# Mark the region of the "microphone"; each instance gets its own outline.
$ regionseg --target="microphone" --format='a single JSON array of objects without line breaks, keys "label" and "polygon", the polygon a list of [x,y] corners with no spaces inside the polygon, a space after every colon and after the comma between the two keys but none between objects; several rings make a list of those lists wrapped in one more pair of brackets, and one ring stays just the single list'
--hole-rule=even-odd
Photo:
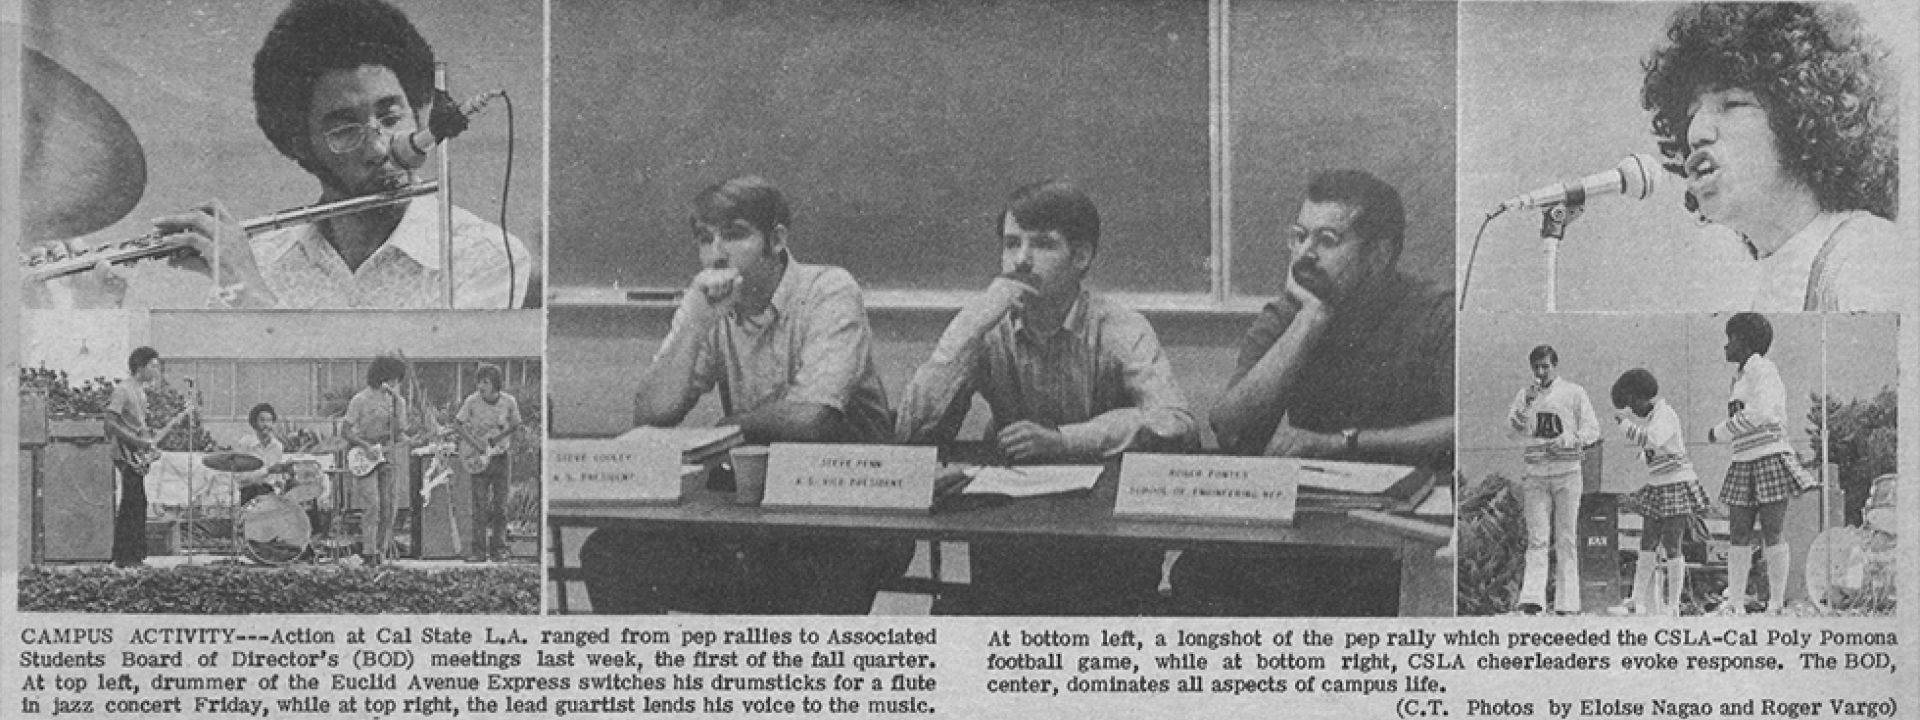
[{"label": "microphone", "polygon": [[1572,181],[1549,185],[1504,201],[1495,212],[1557,204],[1578,205],[1590,197],[1620,193],[1632,199],[1645,199],[1652,194],[1662,170],[1660,162],[1650,155],[1636,154],[1628,156],[1613,168]]},{"label": "microphone", "polygon": [[481,111],[490,101],[506,96],[505,90],[493,90],[475,96],[464,103],[453,105],[451,96],[443,92],[438,93],[426,127],[404,137],[395,139],[390,145],[389,157],[399,166],[411,170],[422,166],[432,148],[441,142],[455,138],[468,127],[469,119]]}]

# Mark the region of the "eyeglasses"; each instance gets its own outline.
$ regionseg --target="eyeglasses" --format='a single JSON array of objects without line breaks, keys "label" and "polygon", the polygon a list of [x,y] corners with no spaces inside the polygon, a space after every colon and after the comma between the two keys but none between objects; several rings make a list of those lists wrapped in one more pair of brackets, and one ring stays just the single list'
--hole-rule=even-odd
[{"label": "eyeglasses", "polygon": [[349,153],[359,149],[373,133],[397,134],[402,132],[402,125],[411,125],[413,118],[409,113],[395,112],[380,116],[372,123],[354,123],[336,127],[322,133],[329,151],[336,154]]},{"label": "eyeglasses", "polygon": [[1346,243],[1350,239],[1350,234],[1331,228],[1323,227],[1310,231],[1300,225],[1295,225],[1288,228],[1285,232],[1285,239],[1290,247],[1301,247],[1310,241],[1317,246],[1324,248],[1336,248]]}]

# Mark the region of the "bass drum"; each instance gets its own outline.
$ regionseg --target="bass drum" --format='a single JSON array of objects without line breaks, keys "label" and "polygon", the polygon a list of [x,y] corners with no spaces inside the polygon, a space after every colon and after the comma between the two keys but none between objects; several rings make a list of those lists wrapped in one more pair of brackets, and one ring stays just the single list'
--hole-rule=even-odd
[{"label": "bass drum", "polygon": [[292,562],[304,554],[310,541],[311,529],[308,517],[300,506],[277,495],[262,495],[251,500],[243,507],[236,540],[245,555],[257,563],[270,566],[281,566]]}]

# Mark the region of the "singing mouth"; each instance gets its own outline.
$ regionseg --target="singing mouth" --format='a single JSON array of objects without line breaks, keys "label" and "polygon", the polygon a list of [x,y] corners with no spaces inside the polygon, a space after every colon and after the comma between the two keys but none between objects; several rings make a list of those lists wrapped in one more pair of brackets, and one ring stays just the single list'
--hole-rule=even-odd
[{"label": "singing mouth", "polygon": [[1685,161],[1685,170],[1690,180],[1702,180],[1717,174],[1718,170],[1717,162],[1708,154],[1701,152],[1696,152]]}]

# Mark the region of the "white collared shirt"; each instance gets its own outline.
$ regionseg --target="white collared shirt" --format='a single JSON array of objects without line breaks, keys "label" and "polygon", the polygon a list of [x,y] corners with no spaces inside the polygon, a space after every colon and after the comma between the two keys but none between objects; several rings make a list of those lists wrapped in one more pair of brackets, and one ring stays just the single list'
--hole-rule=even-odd
[{"label": "white collared shirt", "polygon": [[[253,239],[257,262],[281,309],[429,309],[443,307],[444,280],[439,243],[440,223],[437,202],[429,199],[409,201],[404,216],[385,242],[356,270],[350,269],[320,231],[316,222],[265,233]],[[454,305],[459,309],[518,309],[526,295],[531,269],[531,257],[520,239],[507,235],[513,259],[510,277],[507,250],[502,246],[500,228],[457,206],[453,212]]]}]

